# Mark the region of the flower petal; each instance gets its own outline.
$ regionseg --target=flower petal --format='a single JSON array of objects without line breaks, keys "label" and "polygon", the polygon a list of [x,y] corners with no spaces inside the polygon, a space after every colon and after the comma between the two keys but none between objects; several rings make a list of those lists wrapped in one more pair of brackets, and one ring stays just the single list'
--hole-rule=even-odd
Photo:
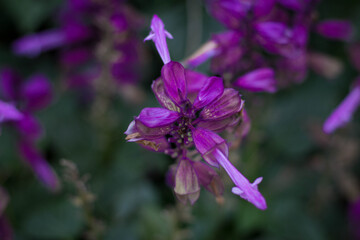
[{"label": "flower petal", "polygon": [[165,90],[167,94],[174,102],[180,106],[186,99],[187,92],[185,74],[185,70],[183,66],[179,63],[177,62],[169,62],[163,66],[161,73],[162,78],[164,82],[164,84]]},{"label": "flower petal", "polygon": [[166,126],[173,123],[180,117],[179,113],[162,108],[144,108],[136,119],[142,123],[146,126],[150,128],[153,128]]},{"label": "flower petal", "polygon": [[[323,131],[328,134],[332,133],[334,131],[338,128],[344,125],[350,121],[355,110],[359,107],[360,103],[360,85],[359,83],[349,94],[342,102],[333,112],[328,118],[325,122],[323,126]],[[360,77],[358,81],[360,83]]]},{"label": "flower petal", "polygon": [[156,15],[154,15],[152,19],[151,26],[151,31],[149,35],[145,39],[145,41],[149,40],[153,40],[154,43],[160,56],[164,63],[165,64],[169,63],[171,60],[169,52],[166,41],[166,37],[170,38],[171,39],[173,38],[170,33],[165,30],[164,25],[164,24],[160,18]]},{"label": "flower petal", "polygon": [[178,106],[174,103],[166,93],[165,91],[163,79],[159,78],[153,82],[151,86],[152,89],[157,99],[161,106],[175,112],[180,112],[180,110]]},{"label": "flower petal", "polygon": [[223,93],[222,96],[217,99],[210,104],[204,107],[205,108],[201,111],[200,116],[203,120],[219,120],[224,119],[231,116],[232,115],[240,112],[243,106],[243,101],[240,96],[238,92],[235,90],[230,88],[226,88]]},{"label": "flower petal", "polygon": [[270,68],[259,68],[244,75],[238,78],[234,84],[234,85],[247,90],[254,92],[263,92],[261,91],[273,93],[276,91],[276,83],[274,70]]},{"label": "flower petal", "polygon": [[321,35],[328,38],[332,39],[341,40],[345,41],[350,40],[353,34],[353,30],[352,26],[350,22],[346,20],[339,20],[331,19],[333,20],[328,20],[320,22],[316,27],[316,31]]},{"label": "flower petal", "polygon": [[64,31],[57,29],[52,30],[48,30],[43,32],[30,35],[24,37],[19,39],[14,42],[12,47],[15,54],[20,55],[31,57],[35,57],[43,52],[57,48],[65,44],[66,42],[66,37]]},{"label": "flower petal", "polygon": [[214,169],[207,165],[199,161],[195,161],[197,162],[193,162],[193,166],[198,177],[199,183],[206,188],[206,189],[217,197],[219,197],[223,194],[224,190],[224,186],[221,180],[221,179]]},{"label": "flower petal", "polygon": [[26,103],[25,108],[26,110],[30,111],[34,111],[42,109],[47,106],[48,106],[52,98],[51,85],[48,79],[44,76],[39,74],[40,75],[35,75],[30,78],[27,83],[23,86],[22,91],[22,95]]},{"label": "flower petal", "polygon": [[224,87],[222,78],[218,77],[210,77],[205,83],[203,87],[201,89],[198,95],[193,104],[196,109],[200,109],[209,104],[222,95],[224,91]]},{"label": "flower petal", "polygon": [[41,125],[38,121],[38,120],[34,118],[34,116],[28,113],[24,113],[22,119],[16,122],[16,127],[18,131],[22,134],[24,138],[28,139],[35,140],[40,138],[43,132]]},{"label": "flower petal", "polygon": [[23,114],[19,111],[11,104],[4,102],[0,100],[0,124],[1,122],[10,121],[16,121],[20,120],[23,116]]},{"label": "flower petal", "polygon": [[49,189],[53,191],[57,191],[59,189],[60,185],[60,184],[56,175],[49,164],[46,161],[37,151],[32,145],[30,142],[24,141],[19,142],[19,147],[20,153],[23,158],[30,166],[41,182],[43,182]]},{"label": "flower petal", "polygon": [[238,195],[251,203],[261,210],[265,210],[267,207],[266,202],[262,194],[258,191],[258,187],[257,185],[261,182],[262,178],[259,178],[254,181],[254,183],[250,183],[231,163],[228,159],[226,155],[218,149],[214,150],[214,155],[217,159],[219,163],[225,170],[236,186],[231,190],[234,194]]},{"label": "flower petal", "polygon": [[1,83],[1,92],[3,97],[8,100],[14,101],[18,100],[19,96],[19,90],[21,82],[21,79],[16,72],[9,68],[6,68],[1,71],[0,79]]},{"label": "flower petal", "polygon": [[197,149],[207,163],[215,167],[219,167],[219,164],[217,160],[214,156],[213,154],[216,149],[218,149],[222,152],[227,156],[228,154],[228,147],[226,143],[226,141],[216,134],[211,131],[201,128],[195,128],[193,129],[192,130],[192,134],[196,149]]}]

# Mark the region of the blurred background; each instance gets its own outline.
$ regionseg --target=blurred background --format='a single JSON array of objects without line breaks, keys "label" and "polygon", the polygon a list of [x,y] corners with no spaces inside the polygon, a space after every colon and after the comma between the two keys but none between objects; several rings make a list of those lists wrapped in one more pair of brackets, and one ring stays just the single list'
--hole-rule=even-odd
[{"label": "blurred background", "polygon": [[[274,94],[242,92],[252,123],[251,131],[240,147],[231,153],[234,164],[251,182],[260,175],[265,178],[259,188],[268,202],[268,210],[262,211],[231,193],[232,182],[221,169],[220,173],[225,184],[224,203],[220,205],[209,192],[202,190],[199,200],[192,206],[179,203],[165,181],[166,173],[173,160],[166,155],[148,151],[137,144],[125,142],[124,130],[142,108],[159,106],[149,86],[159,75],[162,63],[152,43],[142,41],[148,34],[153,13],[159,15],[174,38],[168,44],[172,60],[181,61],[197,49],[215,33],[225,28],[209,14],[203,1],[162,0],[132,0],[125,3],[131,10],[130,38],[135,39],[129,46],[116,42],[124,36],[114,37],[105,24],[108,14],[86,13],[86,21],[92,21],[90,37],[75,43],[86,48],[84,55],[65,60],[72,47],[56,47],[28,57],[14,53],[14,41],[26,35],[60,28],[68,19],[65,0],[1,0],[0,5],[0,69],[11,68],[24,79],[41,72],[51,81],[52,99],[48,106],[33,114],[43,127],[43,134],[36,143],[36,148],[54,169],[62,186],[56,191],[50,191],[39,182],[17,151],[17,132],[9,125],[2,126],[0,140],[0,185],[7,191],[9,201],[4,213],[16,240],[46,239],[51,240],[89,239],[124,240],[149,239],[223,239],[305,239],[310,240],[355,239],[353,231],[360,229],[359,211],[354,215],[354,205],[360,196],[360,110],[355,114],[350,124],[328,136],[321,131],[323,122],[348,93],[351,85],[358,74],[349,62],[347,42],[327,40],[318,35],[311,36],[310,47],[341,60],[342,72],[330,80],[311,71],[304,82],[284,87]],[[360,24],[360,2],[356,0],[327,0],[319,4],[317,15],[319,19],[334,18],[350,20],[357,31]],[[134,72],[114,72],[114,61],[122,66],[115,53],[120,49],[131,49],[125,68]],[[121,30],[123,22],[121,17],[111,19]],[[209,63],[197,69],[209,74]],[[116,76],[126,76],[127,82],[116,81]],[[137,58],[132,57],[135,50]]]}]

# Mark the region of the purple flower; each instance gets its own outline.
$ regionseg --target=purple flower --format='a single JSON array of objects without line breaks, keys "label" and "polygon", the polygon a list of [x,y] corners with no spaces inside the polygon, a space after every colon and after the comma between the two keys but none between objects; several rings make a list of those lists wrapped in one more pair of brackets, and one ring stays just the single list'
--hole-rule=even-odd
[{"label": "purple flower", "polygon": [[[154,16],[152,23],[152,28],[154,32],[152,37],[165,64],[162,69],[160,78],[154,81],[152,88],[162,108],[146,108],[132,121],[126,133],[126,139],[132,142],[137,142],[148,148],[166,153],[179,161],[176,170],[172,170],[173,181],[174,191],[180,201],[193,203],[199,198],[200,184],[218,196],[222,191],[222,185],[218,183],[217,175],[210,171],[207,165],[195,163],[189,155],[189,149],[195,148],[209,165],[216,167],[223,166],[228,173],[238,189],[235,193],[252,203],[260,209],[266,209],[265,200],[257,190],[258,181],[252,186],[231,164],[228,159],[228,147],[226,141],[216,134],[212,129],[225,129],[238,119],[243,108],[243,101],[237,91],[230,88],[224,88],[222,79],[218,77],[206,78],[202,75],[185,69],[180,63],[171,61],[166,44],[158,40],[161,36],[165,42],[165,28],[154,28],[155,22],[159,27],[164,25],[158,17]],[[207,124],[209,128],[204,128]]]},{"label": "purple flower", "polygon": [[346,41],[351,39],[353,32],[352,26],[350,22],[345,20],[326,20],[321,22],[316,25],[316,29],[317,33],[318,33],[325,37],[338,40],[342,40]]},{"label": "purple flower", "polygon": [[164,24],[160,18],[156,15],[154,15],[151,24],[151,31],[149,35],[145,38],[145,41],[152,40],[154,41],[156,48],[159,53],[160,56],[164,63],[165,64],[166,64],[171,61],[170,59],[170,55],[167,47],[166,38],[170,38],[171,39],[173,38],[171,34],[167,31],[165,30],[164,25]]},{"label": "purple flower", "polygon": [[360,78],[358,78],[355,83],[356,85],[351,91],[349,94],[341,103],[332,113],[327,119],[324,124],[323,127],[323,131],[328,134],[332,133],[333,132],[338,128],[344,125],[350,121],[352,117],[353,114],[359,106],[360,104]]},{"label": "purple flower", "polygon": [[272,93],[276,91],[276,83],[274,75],[274,71],[270,68],[260,68],[262,69],[257,69],[240,77],[235,81],[234,85],[247,90],[255,92],[259,92],[263,91]]},{"label": "purple flower", "polygon": [[19,110],[13,105],[0,101],[0,121],[15,121],[13,125],[19,134],[19,138],[18,142],[21,155],[29,164],[35,173],[44,184],[52,190],[57,190],[59,186],[58,179],[50,167],[37,151],[34,148],[35,143],[40,137],[42,133],[42,126],[34,116],[33,113],[48,106],[52,98],[51,85],[48,79],[42,75],[34,75],[25,82],[20,78],[10,69],[6,69],[1,72],[1,85],[6,87],[2,89],[2,93],[5,99],[17,105]]}]

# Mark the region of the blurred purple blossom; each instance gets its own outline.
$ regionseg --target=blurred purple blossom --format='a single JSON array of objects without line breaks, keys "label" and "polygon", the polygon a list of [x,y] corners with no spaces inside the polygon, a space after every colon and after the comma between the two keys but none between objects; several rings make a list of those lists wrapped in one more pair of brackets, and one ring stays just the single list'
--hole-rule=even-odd
[{"label": "blurred purple blossom", "polygon": [[[41,125],[34,116],[35,112],[45,108],[49,105],[52,98],[52,94],[51,85],[48,79],[42,75],[34,75],[25,81],[20,78],[12,69],[3,69],[0,74],[0,82],[3,87],[1,94],[5,100],[13,103],[15,105],[11,105],[0,101],[0,115],[3,114],[3,120],[12,120],[12,124],[17,131],[19,136],[20,154],[22,157],[30,166],[39,179],[50,189],[54,191],[59,188],[58,180],[55,174],[51,168],[41,156],[36,151],[34,147],[37,140],[41,137],[42,131]],[[17,106],[18,110],[14,108]]]}]

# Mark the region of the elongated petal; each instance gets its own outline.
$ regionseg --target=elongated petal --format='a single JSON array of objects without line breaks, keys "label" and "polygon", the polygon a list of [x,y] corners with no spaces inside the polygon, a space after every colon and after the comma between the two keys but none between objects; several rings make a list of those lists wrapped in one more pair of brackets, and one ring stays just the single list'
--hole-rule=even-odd
[{"label": "elongated petal", "polygon": [[165,135],[171,131],[174,123],[180,116],[177,112],[174,112],[166,109],[160,108],[145,108],[135,120],[135,126],[138,132],[142,138],[147,140],[152,139],[158,138]]},{"label": "elongated petal", "polygon": [[179,200],[185,203],[189,200],[191,204],[194,204],[198,198],[200,193],[200,188],[198,178],[195,171],[193,167],[188,159],[182,159],[180,161],[176,171],[174,192],[175,192]]},{"label": "elongated petal", "polygon": [[55,30],[50,30],[26,36],[17,40],[13,44],[13,49],[14,53],[18,55],[22,55],[30,57],[35,57],[43,52],[57,48],[64,45],[66,42],[66,38],[65,34],[62,30],[54,29]]},{"label": "elongated petal", "polygon": [[276,82],[273,69],[269,68],[261,68],[250,72],[238,78],[234,84],[234,85],[252,92],[263,92],[261,91],[273,93],[276,91]]},{"label": "elongated petal", "polygon": [[26,103],[25,108],[29,111],[34,111],[42,109],[49,105],[50,102],[52,98],[51,85],[48,79],[43,75],[39,74],[40,75],[35,75],[30,78],[23,87],[22,90],[22,95]]},{"label": "elongated petal", "polygon": [[43,132],[43,130],[40,123],[38,121],[34,116],[28,113],[24,113],[22,118],[18,121],[17,121],[15,127],[16,125],[17,130],[22,134],[24,138],[32,140],[35,140],[40,138]]},{"label": "elongated petal", "polygon": [[57,191],[59,189],[60,185],[57,177],[55,173],[51,167],[46,161],[38,152],[34,147],[31,142],[23,141],[22,140],[19,144],[19,150],[22,157],[30,166],[33,170],[35,174],[43,184],[51,190],[53,191]]},{"label": "elongated petal", "polygon": [[0,90],[1,92],[3,97],[7,100],[13,101],[17,101],[19,97],[19,90],[21,82],[21,78],[20,77],[16,72],[9,68],[7,68],[2,70],[0,76],[1,86]]},{"label": "elongated petal", "polygon": [[209,77],[201,73],[187,69],[185,69],[185,75],[187,86],[187,97],[192,103],[195,100],[198,94],[201,89],[205,84],[208,78]]},{"label": "elongated petal", "polygon": [[223,194],[224,190],[224,186],[221,180],[221,179],[214,169],[207,165],[199,161],[193,163],[193,166],[198,177],[199,183],[206,188],[206,189],[217,197],[219,197]]},{"label": "elongated petal", "polygon": [[255,25],[255,29],[257,32],[263,39],[267,44],[286,44],[289,42],[291,35],[292,37],[291,32],[287,27],[286,25],[280,22],[262,22]]},{"label": "elongated petal", "polygon": [[228,159],[226,155],[222,154],[224,153],[218,149],[214,150],[214,155],[217,159],[220,164],[225,170],[236,186],[231,190],[234,194],[238,195],[251,203],[261,210],[265,210],[267,207],[266,202],[263,196],[258,190],[258,184],[262,181],[262,177],[255,180],[254,183],[250,183],[231,163]]},{"label": "elongated petal", "polygon": [[166,37],[170,38],[171,39],[173,38],[170,33],[165,30],[164,25],[164,24],[160,18],[156,15],[154,15],[151,24],[151,31],[147,38],[145,38],[145,41],[149,40],[153,40],[154,43],[160,56],[164,63],[165,64],[169,63],[171,60],[166,41]]},{"label": "elongated petal", "polygon": [[178,106],[172,101],[170,97],[166,94],[163,80],[160,78],[153,82],[151,87],[157,99],[161,106],[175,112],[180,112],[180,110]]},{"label": "elongated petal", "polygon": [[177,62],[169,62],[163,66],[161,73],[162,78],[164,82],[164,84],[165,90],[167,94],[173,101],[179,105],[186,100],[187,91],[185,75],[185,70],[183,66],[179,63]]},{"label": "elongated petal", "polygon": [[209,59],[213,57],[218,54],[219,50],[218,49],[217,50],[218,46],[215,41],[209,41],[206,43],[193,54],[188,58],[185,61],[184,65],[190,67],[190,68],[194,68],[200,65]]},{"label": "elongated petal", "polygon": [[[360,103],[360,85],[359,83],[349,94],[342,102],[333,112],[328,118],[325,122],[323,126],[323,131],[328,134],[329,134],[333,132],[338,128],[344,125],[350,121],[355,110],[359,107]],[[360,83],[360,77],[358,81]]]},{"label": "elongated petal", "polygon": [[235,114],[231,116],[230,116],[227,118],[219,120],[209,120],[201,121],[195,126],[197,127],[204,128],[214,132],[221,132],[227,128],[232,126],[239,122],[240,120],[240,116]]},{"label": "elongated petal", "polygon": [[16,109],[16,107],[11,104],[4,102],[0,100],[0,124],[1,122],[10,121],[16,121],[20,120],[23,116],[23,115],[20,111]]},{"label": "elongated petal", "polygon": [[153,128],[166,126],[173,123],[180,117],[179,113],[162,108],[144,108],[136,119],[142,123],[146,126],[150,128]]},{"label": "elongated petal", "polygon": [[192,134],[196,149],[197,149],[207,163],[215,167],[219,167],[219,164],[217,160],[214,156],[214,152],[217,148],[218,149],[222,152],[227,156],[228,156],[228,147],[224,139],[223,139],[215,133],[211,131],[201,128],[196,128],[192,129]]},{"label": "elongated petal", "polygon": [[224,87],[222,78],[218,77],[210,77],[205,83],[203,87],[201,89],[198,95],[193,104],[196,109],[200,109],[205,106],[209,104],[222,95],[224,91]]},{"label": "elongated petal", "polygon": [[204,107],[205,108],[201,111],[200,116],[203,120],[219,120],[224,119],[231,116],[232,115],[240,112],[243,106],[243,101],[240,96],[238,92],[234,89],[226,88],[223,93],[222,96],[210,104]]},{"label": "elongated petal", "polygon": [[350,40],[353,34],[353,30],[352,26],[350,22],[345,20],[327,20],[319,23],[316,27],[316,31],[323,36],[329,38],[339,40],[343,40],[345,41]]}]

